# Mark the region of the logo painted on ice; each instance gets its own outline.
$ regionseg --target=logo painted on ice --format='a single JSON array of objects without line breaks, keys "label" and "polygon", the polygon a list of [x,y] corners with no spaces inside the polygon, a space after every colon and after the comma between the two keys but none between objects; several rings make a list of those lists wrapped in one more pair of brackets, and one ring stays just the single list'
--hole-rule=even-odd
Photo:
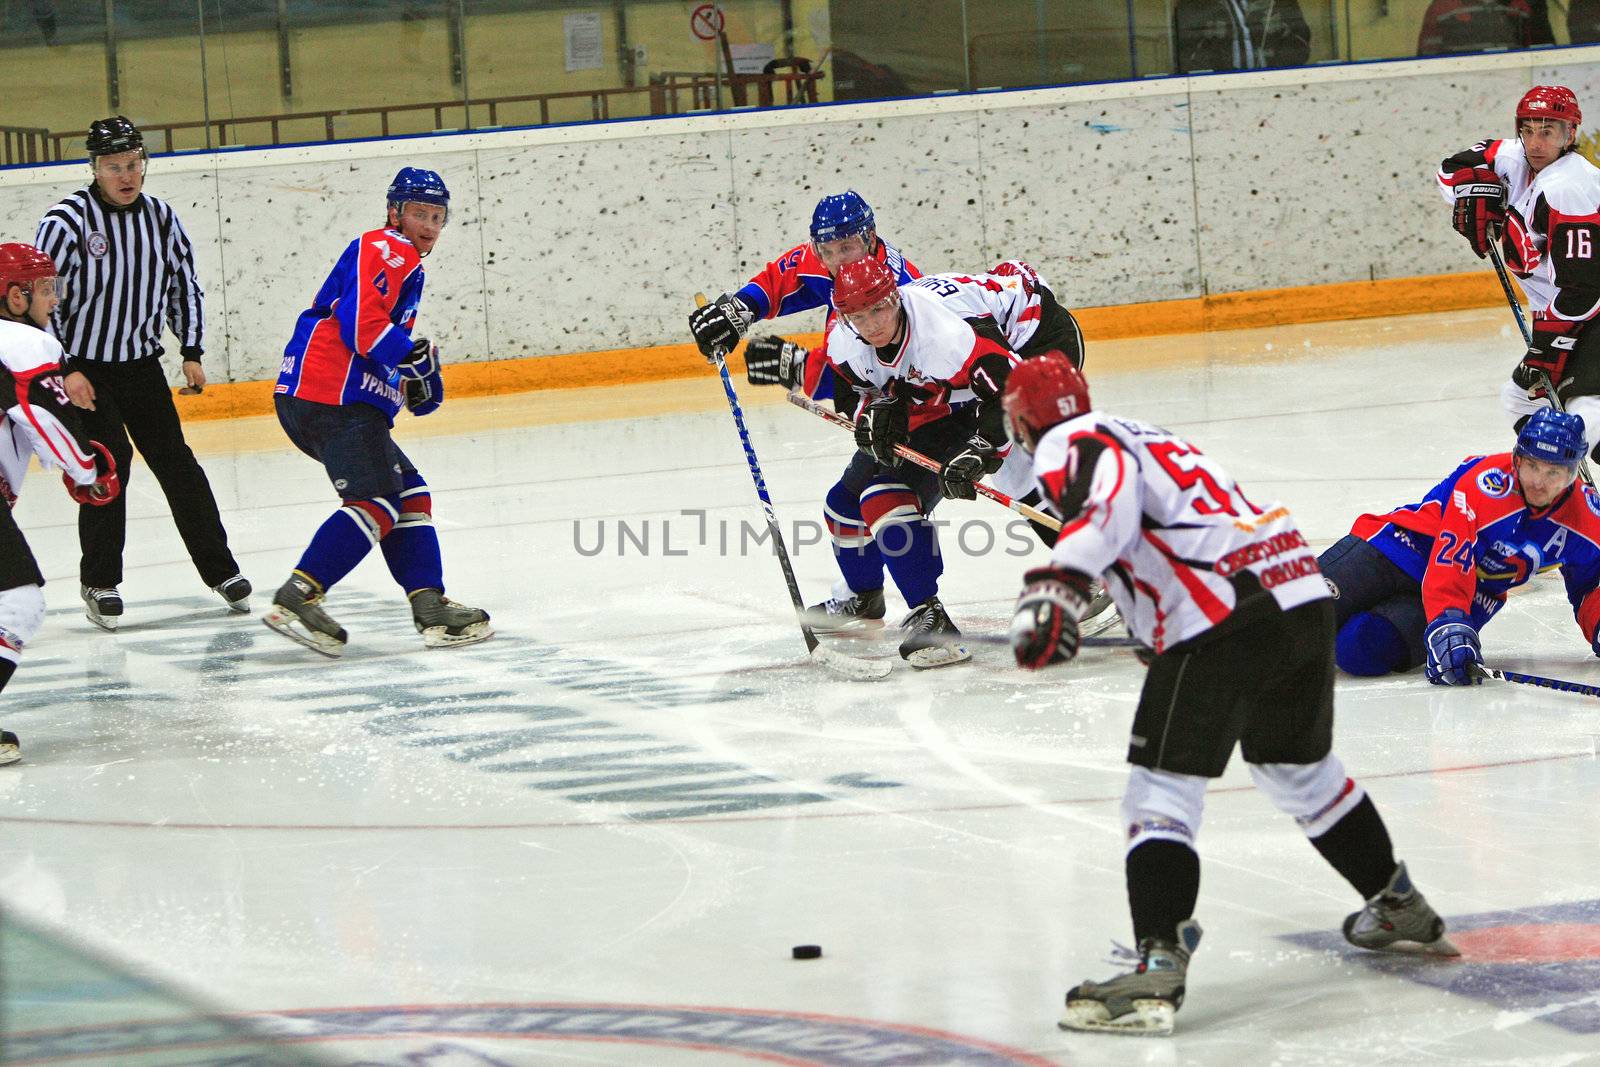
[{"label": "logo painted on ice", "polygon": [[1477,480],[1480,490],[1492,498],[1500,498],[1505,496],[1511,491],[1512,481],[1508,473],[1502,470],[1492,468],[1481,472]]},{"label": "logo painted on ice", "polygon": [[[1025,1051],[942,1031],[837,1016],[786,1012],[599,1003],[581,1004],[461,1005],[314,1009],[180,1022],[131,1023],[8,1035],[8,1055],[36,1064],[129,1054],[144,1057],[163,1050],[212,1049],[235,1043],[284,1041],[300,1045],[325,1041],[369,1040],[390,1043],[407,1037],[481,1039],[486,1042],[562,1040],[619,1043],[725,1053],[811,1067],[846,1067],[869,1064],[891,1067],[923,1067],[958,1063],[966,1067],[1049,1067],[1049,1061]],[[481,1063],[496,1063],[475,1049],[436,1045],[422,1053],[408,1053],[395,1063],[416,1064],[418,1055],[437,1056],[440,1051],[476,1056]],[[232,1058],[207,1062],[240,1062]]]}]

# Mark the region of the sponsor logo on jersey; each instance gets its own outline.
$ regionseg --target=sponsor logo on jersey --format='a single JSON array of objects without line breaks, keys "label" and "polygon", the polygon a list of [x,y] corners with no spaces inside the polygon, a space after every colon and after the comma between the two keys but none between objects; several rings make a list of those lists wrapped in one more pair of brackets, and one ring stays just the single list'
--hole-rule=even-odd
[{"label": "sponsor logo on jersey", "polygon": [[373,242],[373,246],[387,265],[392,268],[400,268],[405,262],[404,256],[396,253],[391,249],[387,240],[380,239]]},{"label": "sponsor logo on jersey", "polygon": [[1491,468],[1480,473],[1477,480],[1478,488],[1488,496],[1494,498],[1500,498],[1505,496],[1511,491],[1513,483],[1509,473],[1501,469]]},{"label": "sponsor logo on jersey", "polygon": [[1452,502],[1454,507],[1467,517],[1471,521],[1476,521],[1476,516],[1474,511],[1468,503],[1464,490],[1456,489],[1452,492]]},{"label": "sponsor logo on jersey", "polygon": [[1583,486],[1583,497],[1586,504],[1591,512],[1600,517],[1600,494],[1594,487]]},{"label": "sponsor logo on jersey", "polygon": [[98,231],[93,231],[88,235],[86,247],[91,256],[98,259],[103,257],[109,252],[109,242],[106,236]]}]

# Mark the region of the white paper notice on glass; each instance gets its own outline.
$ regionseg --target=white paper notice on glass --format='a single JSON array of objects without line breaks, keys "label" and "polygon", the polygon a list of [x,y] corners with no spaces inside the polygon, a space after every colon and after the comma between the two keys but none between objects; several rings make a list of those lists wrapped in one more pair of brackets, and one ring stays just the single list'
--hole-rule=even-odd
[{"label": "white paper notice on glass", "polygon": [[601,68],[603,64],[601,17],[600,12],[575,12],[564,15],[565,57],[565,68],[567,72]]},{"label": "white paper notice on glass", "polygon": [[[759,74],[763,72],[765,65],[773,60],[776,55],[775,47],[770,44],[730,44],[729,49],[733,65],[733,74]],[[718,66],[726,74],[726,65],[719,56]]]}]

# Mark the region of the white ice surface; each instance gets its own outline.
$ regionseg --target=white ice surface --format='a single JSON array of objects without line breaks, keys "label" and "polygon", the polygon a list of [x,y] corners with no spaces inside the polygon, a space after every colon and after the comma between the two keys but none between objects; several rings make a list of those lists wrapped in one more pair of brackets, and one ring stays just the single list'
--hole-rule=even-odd
[{"label": "white ice surface", "polygon": [[[1129,940],[1118,816],[1125,741],[1143,670],[1129,654],[1096,649],[1066,668],[1025,676],[1002,647],[975,647],[971,664],[864,685],[837,681],[806,662],[775,561],[759,548],[738,552],[739,523],[762,524],[739,444],[714,380],[701,411],[583,422],[529,420],[514,400],[456,401],[458,433],[403,425],[407,450],[432,483],[451,596],[491,610],[499,635],[479,647],[426,653],[376,552],[328,600],[352,641],[342,661],[326,661],[263,628],[261,610],[334,500],[319,468],[265,428],[195,429],[238,555],[257,588],[255,616],[233,617],[194,577],[148,470],[134,471],[123,631],[97,633],[78,611],[73,511],[54,477],[33,473],[16,512],[47,574],[50,617],[0,704],[0,721],[23,737],[25,762],[0,770],[0,904],[234,1012],[370,1008],[372,1031],[316,1047],[330,1062],[416,1064],[936,1063],[1167,1064],[1577,1063],[1600,1055],[1600,1035],[1551,1022],[1577,994],[1498,1002],[1412,980],[1412,960],[1375,968],[1344,947],[1287,940],[1330,933],[1360,901],[1235,765],[1212,789],[1200,842],[1205,867],[1197,916],[1206,929],[1173,1039],[1143,1042],[1057,1031],[1062,991],[1084,977],[1104,977],[1110,939]],[[1258,501],[1281,498],[1320,548],[1343,534],[1356,514],[1412,500],[1468,454],[1510,447],[1494,396],[1517,351],[1502,310],[1089,347],[1097,407],[1167,425],[1222,462]],[[1415,675],[1339,684],[1337,751],[1377,801],[1415,878],[1447,918],[1600,899],[1599,700],[1511,685],[1443,690]],[[851,450],[847,434],[745,386],[751,433],[787,532],[802,522],[817,536],[821,499]],[[985,501],[947,503],[945,602],[971,633],[1003,633],[1021,573],[1043,550],[1008,555],[1004,511]],[[1515,598],[1483,635],[1490,663],[1600,684],[1556,579],[1544,576]],[[506,1011],[379,1036],[394,1005],[631,1005],[562,1026]],[[802,1013],[812,1030],[763,1039],[733,1024],[639,1023],[630,1012],[687,1004],[705,1012]],[[822,598],[836,574],[825,544],[798,545],[795,563],[807,599]],[[617,545],[622,521],[650,533],[649,554]],[[834,646],[867,656],[894,656],[888,637]],[[971,1051],[930,1059],[928,1029]],[[1117,368],[1153,352],[1188,357],[1135,371]],[[798,943],[822,944],[822,960],[790,960]],[[1460,973],[1499,980],[1469,953]],[[838,1017],[875,1024],[851,1041]],[[39,1008],[38,1029],[72,1024]],[[594,392],[592,420],[615,402]]]}]

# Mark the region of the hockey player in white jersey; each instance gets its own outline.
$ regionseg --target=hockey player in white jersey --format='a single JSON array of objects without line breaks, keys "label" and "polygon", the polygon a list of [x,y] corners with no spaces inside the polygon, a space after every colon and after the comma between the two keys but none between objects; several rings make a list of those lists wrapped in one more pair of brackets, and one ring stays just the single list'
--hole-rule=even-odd
[{"label": "hockey player in white jersey", "polygon": [[1575,95],[1565,86],[1534,86],[1515,107],[1516,139],[1489,139],[1444,159],[1437,176],[1442,195],[1453,204],[1453,224],[1481,258],[1498,235],[1508,269],[1520,279],[1532,313],[1532,339],[1524,356],[1502,388],[1502,405],[1518,432],[1534,412],[1547,405],[1542,382],[1548,376],[1566,410],[1583,417],[1590,451],[1600,444],[1600,332],[1592,325],[1600,311],[1600,171],[1576,150],[1577,130],[1583,116]]},{"label": "hockey player in white jersey", "polygon": [[1344,921],[1344,937],[1361,948],[1454,955],[1443,924],[1394,857],[1387,829],[1375,805],[1332,752],[1334,613],[1312,549],[1282,505],[1257,506],[1222,468],[1188,443],[1156,427],[1092,410],[1085,380],[1066,360],[1046,356],[1022,364],[1011,374],[1003,399],[1014,446],[1032,455],[1037,482],[1066,525],[1047,565],[1027,572],[1010,633],[1016,661],[1027,670],[1068,662],[1076,655],[1090,581],[1103,574],[1133,635],[1146,647],[1147,673],[1134,719],[1127,759],[1133,765],[1121,808],[1126,832],[1125,876],[1138,954],[1137,968],[1104,982],[1085,981],[1068,992],[1062,1029],[1167,1034],[1185,995],[1187,966],[1201,936],[1193,917],[1201,875],[1195,845],[1208,781],[1222,775],[1237,744],[1259,789],[1299,824],[1317,850],[1360,894],[1366,904]]},{"label": "hockey player in white jersey", "polygon": [[[0,492],[7,506],[0,510],[0,689],[4,688],[18,666],[23,647],[36,634],[44,619],[43,576],[11,512],[32,455],[47,469],[60,468],[69,493],[77,502],[103,506],[115,498],[121,487],[109,449],[85,438],[76,410],[70,404],[61,371],[62,347],[46,330],[59,296],[56,268],[50,258],[30,244],[0,243],[0,411]],[[16,734],[0,729],[0,765],[20,759],[20,745]]]},{"label": "hockey player in white jersey", "polygon": [[[943,666],[970,658],[936,593],[944,565],[930,513],[944,495],[974,500],[977,480],[999,468],[1007,453],[999,397],[1017,357],[1004,344],[982,336],[931,292],[913,285],[901,286],[887,264],[863,258],[839,268],[831,298],[842,319],[829,334],[826,354],[834,374],[861,398],[854,412],[858,449],[840,480],[827,494],[825,516],[837,561],[849,592],[807,610],[817,632],[840,632],[880,625],[885,613],[883,586],[887,570],[911,610],[901,624],[906,633],[899,652],[916,668]],[[904,443],[944,464],[937,475],[900,460],[893,450]]]}]

